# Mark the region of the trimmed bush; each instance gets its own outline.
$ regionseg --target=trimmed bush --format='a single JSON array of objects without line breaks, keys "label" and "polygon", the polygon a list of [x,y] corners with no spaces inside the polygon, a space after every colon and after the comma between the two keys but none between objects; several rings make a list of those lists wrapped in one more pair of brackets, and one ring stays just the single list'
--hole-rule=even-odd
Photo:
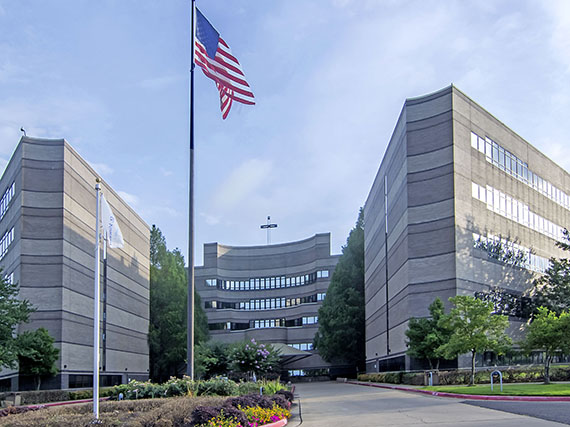
[{"label": "trimmed bush", "polygon": [[[386,373],[373,373],[361,374],[357,377],[360,381],[364,381],[395,384],[400,384],[423,385],[424,373],[394,372],[388,372]],[[504,383],[539,382],[544,380],[544,373],[542,368],[536,367],[530,367],[528,368],[510,368],[501,370]],[[469,384],[470,375],[470,371],[466,370],[456,370],[452,371],[438,371],[440,385],[456,385]],[[570,367],[566,366],[556,366],[551,368],[551,381],[570,381]],[[490,374],[496,369],[491,368],[475,372],[475,384],[481,384],[490,383]]]}]

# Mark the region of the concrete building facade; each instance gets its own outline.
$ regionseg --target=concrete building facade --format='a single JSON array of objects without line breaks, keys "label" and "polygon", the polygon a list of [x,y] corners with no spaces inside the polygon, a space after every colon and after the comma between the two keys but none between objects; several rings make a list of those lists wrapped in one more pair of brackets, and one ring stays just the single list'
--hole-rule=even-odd
[{"label": "concrete building facade", "polygon": [[[92,382],[95,221],[95,181],[98,175],[62,138],[58,140],[22,137],[0,181],[0,212],[0,266],[8,279],[19,284],[21,298],[29,300],[36,309],[28,323],[20,325],[20,331],[47,328],[60,352],[57,376],[43,382],[44,388],[67,388],[91,386]],[[148,343],[149,309],[149,257],[150,233],[148,225],[103,181],[102,190],[121,228],[125,243],[124,248],[107,250],[107,286],[102,285],[102,300],[101,385],[125,382],[130,378],[148,379],[149,357]],[[27,388],[26,378],[21,377],[18,385],[18,371],[0,371],[0,386],[4,389]]]},{"label": "concrete building facade", "polygon": [[[469,98],[455,87],[451,86],[432,94],[406,100],[364,207],[365,225],[366,359],[368,372],[422,368],[421,363],[406,356],[406,332],[409,318],[429,316],[428,305],[439,296],[449,309],[448,298],[457,295],[472,295],[498,287],[512,295],[514,304],[508,311],[511,335],[520,338],[526,320],[524,292],[531,286],[532,279],[548,268],[548,258],[564,256],[554,243],[562,238],[562,229],[570,225],[570,177],[568,173]],[[486,249],[498,241],[514,253],[523,255],[523,266],[512,266],[490,255]],[[467,361],[461,356],[454,364],[466,367]]]},{"label": "concrete building facade", "polygon": [[302,376],[329,369],[330,365],[324,361],[313,348],[313,339],[318,329],[318,311],[324,298],[339,256],[330,254],[330,233],[323,233],[304,240],[281,244],[241,247],[212,243],[204,245],[204,265],[195,269],[195,286],[202,299],[208,320],[212,340],[223,342],[235,342],[253,339],[262,343],[285,344],[299,350],[306,351],[308,356],[289,363],[285,367],[291,376]]}]

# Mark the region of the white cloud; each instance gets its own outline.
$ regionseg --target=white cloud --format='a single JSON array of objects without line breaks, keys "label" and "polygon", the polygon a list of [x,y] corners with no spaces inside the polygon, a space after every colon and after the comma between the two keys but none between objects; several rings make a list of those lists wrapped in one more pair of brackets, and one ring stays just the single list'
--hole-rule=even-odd
[{"label": "white cloud", "polygon": [[167,76],[162,76],[143,80],[139,83],[140,87],[145,88],[143,89],[158,90],[163,89],[180,81],[184,79],[184,76],[180,75],[165,75]]},{"label": "white cloud", "polygon": [[129,205],[132,207],[137,207],[139,203],[139,199],[136,195],[123,191],[117,191],[118,195]]},{"label": "white cloud", "polygon": [[545,2],[540,3],[545,9],[552,21],[551,34],[550,42],[553,56],[555,57],[565,65],[567,73],[570,73],[570,2],[566,0],[550,0]]},{"label": "white cloud", "polygon": [[90,162],[88,161],[92,168],[104,178],[106,176],[113,174],[114,170],[108,165],[104,163],[98,163]]},{"label": "white cloud", "polygon": [[215,192],[214,199],[214,205],[219,209],[223,211],[234,208],[248,197],[259,190],[267,186],[269,181],[273,165],[271,161],[253,158],[246,161],[232,171],[223,183]]},{"label": "white cloud", "polygon": [[220,216],[213,215],[203,212],[201,212],[200,215],[205,220],[207,224],[211,226],[220,224],[221,218]]},{"label": "white cloud", "polygon": [[168,177],[173,175],[173,171],[169,170],[166,169],[161,167],[160,170],[163,176]]}]

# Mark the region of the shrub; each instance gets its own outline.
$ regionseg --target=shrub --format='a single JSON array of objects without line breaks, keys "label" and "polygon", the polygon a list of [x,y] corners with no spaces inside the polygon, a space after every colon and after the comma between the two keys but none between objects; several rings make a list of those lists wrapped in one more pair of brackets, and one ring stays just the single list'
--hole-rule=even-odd
[{"label": "shrub", "polygon": [[[374,373],[360,374],[357,378],[361,381],[388,383],[399,384],[398,383],[419,385],[423,384],[423,373],[391,372],[386,373]],[[526,368],[510,368],[501,370],[504,383],[525,382],[533,382],[542,381],[544,377],[544,373],[542,368],[534,367]],[[468,384],[470,375],[469,371],[463,370],[456,370],[452,371],[438,371],[439,381],[441,385],[455,385]],[[554,381],[570,381],[570,367],[564,366],[560,366],[551,368],[551,379]],[[485,384],[490,382],[490,374],[496,369],[492,368],[477,371],[475,375],[475,383],[480,384]]]},{"label": "shrub", "polygon": [[286,389],[286,386],[283,384],[278,380],[270,380],[266,378],[265,377],[262,381],[257,383],[260,387],[263,387],[263,394],[272,395],[276,393],[281,390]]},{"label": "shrub", "polygon": [[294,399],[294,395],[291,391],[284,389],[277,391],[276,395],[281,395],[285,397],[290,403],[292,403]]},{"label": "shrub", "polygon": [[218,377],[205,381],[197,381],[197,387],[196,394],[200,396],[207,395],[230,396],[238,394],[238,387],[236,383],[231,380]]}]

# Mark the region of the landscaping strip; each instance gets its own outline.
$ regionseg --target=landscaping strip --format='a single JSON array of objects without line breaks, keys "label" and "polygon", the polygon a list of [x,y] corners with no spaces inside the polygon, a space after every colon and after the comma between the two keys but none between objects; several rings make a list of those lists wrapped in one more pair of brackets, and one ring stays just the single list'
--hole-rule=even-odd
[{"label": "landscaping strip", "polygon": [[442,392],[397,386],[357,381],[346,381],[347,384],[359,385],[380,388],[402,391],[420,393],[438,397],[445,397],[461,399],[478,400],[507,401],[570,401],[570,396],[500,396],[478,395],[462,394]]}]

